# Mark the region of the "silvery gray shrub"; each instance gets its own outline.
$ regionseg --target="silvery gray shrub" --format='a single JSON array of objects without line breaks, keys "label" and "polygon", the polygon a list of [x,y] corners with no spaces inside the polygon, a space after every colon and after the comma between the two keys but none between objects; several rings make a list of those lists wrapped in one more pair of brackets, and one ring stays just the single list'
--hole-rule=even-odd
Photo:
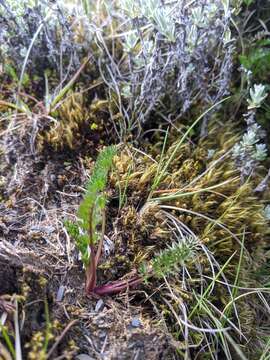
[{"label": "silvery gray shrub", "polygon": [[263,141],[265,137],[265,131],[261,127],[256,121],[256,111],[262,104],[262,103],[267,96],[266,87],[261,84],[256,84],[249,89],[249,96],[251,96],[247,99],[248,105],[248,112],[244,116],[245,121],[247,125],[246,131],[243,135],[241,140],[234,146],[233,151],[233,156],[235,160],[237,167],[240,171],[243,179],[248,176],[252,174],[260,163],[267,158],[267,148]]},{"label": "silvery gray shrub", "polygon": [[[85,51],[91,51],[94,41],[100,52],[94,60],[99,67],[101,75],[107,87],[107,93],[114,101],[129,128],[135,127],[147,121],[154,110],[170,122],[183,114],[195,103],[199,104],[201,110],[215,103],[228,93],[232,69],[232,57],[234,45],[230,30],[231,11],[228,0],[177,0],[172,2],[161,0],[119,0],[113,1],[105,0],[101,2],[106,11],[102,12],[102,17],[98,16],[96,2],[91,2],[89,13],[83,13],[83,7],[77,6],[77,14],[62,1],[54,1],[53,6],[47,1],[39,1],[37,7],[35,0],[21,0],[18,7],[15,0],[0,0],[0,36],[1,42],[0,57],[10,56],[19,70],[38,26],[42,23],[43,27],[36,40],[29,59],[29,68],[36,69],[40,74],[46,68],[56,69],[61,78],[68,79],[78,66]],[[69,20],[72,16],[84,26],[85,41],[78,44],[74,39]],[[122,47],[121,56],[117,55],[112,43],[120,40]],[[109,30],[117,24],[117,34],[111,34]],[[44,19],[49,11],[53,12],[45,22]]]},{"label": "silvery gray shrub", "polygon": [[0,0],[0,62],[10,64],[19,76],[28,50],[37,32],[38,34],[31,49],[30,55],[27,61],[27,70],[33,75],[44,76],[44,70],[52,70],[58,75],[60,82],[63,78],[68,79],[80,65],[81,45],[75,43],[73,34],[71,28],[70,14],[65,6],[63,1],[58,1],[52,2],[48,1],[22,0],[18,1],[14,0]]},{"label": "silvery gray shrub", "polygon": [[185,0],[170,2],[158,0],[120,0],[113,6],[108,7],[108,22],[117,20],[122,31],[123,55],[122,59],[113,63],[108,62],[108,49],[100,35],[97,40],[102,50],[103,59],[100,64],[105,78],[111,89],[122,96],[123,100],[119,101],[120,111],[127,117],[132,116],[142,122],[147,121],[151,112],[156,109],[165,115],[170,114],[170,120],[186,112],[194,102],[204,106],[210,106],[225,96],[228,92],[232,69],[232,57],[234,46],[230,31],[231,8],[226,0],[205,0],[189,1]]}]

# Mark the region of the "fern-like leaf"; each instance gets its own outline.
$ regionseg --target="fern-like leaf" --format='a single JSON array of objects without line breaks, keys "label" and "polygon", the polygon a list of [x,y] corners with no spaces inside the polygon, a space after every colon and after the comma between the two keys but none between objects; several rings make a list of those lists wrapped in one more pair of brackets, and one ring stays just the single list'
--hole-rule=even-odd
[{"label": "fern-like leaf", "polygon": [[157,256],[152,259],[151,264],[151,275],[157,278],[161,278],[167,275],[173,274],[179,271],[179,266],[185,266],[188,262],[193,260],[196,254],[196,251],[198,247],[198,240],[191,236],[190,236],[178,242],[174,242],[171,246],[160,252]]},{"label": "fern-like leaf", "polygon": [[98,156],[91,177],[86,186],[86,191],[77,213],[78,222],[72,222],[66,221],[65,226],[69,234],[75,241],[85,267],[89,266],[90,252],[89,250],[90,240],[93,244],[97,242],[100,235],[98,229],[98,225],[100,225],[102,221],[102,214],[105,208],[106,202],[106,195],[104,192],[107,182],[108,173],[112,165],[113,158],[116,153],[116,146],[109,146],[102,151]]}]

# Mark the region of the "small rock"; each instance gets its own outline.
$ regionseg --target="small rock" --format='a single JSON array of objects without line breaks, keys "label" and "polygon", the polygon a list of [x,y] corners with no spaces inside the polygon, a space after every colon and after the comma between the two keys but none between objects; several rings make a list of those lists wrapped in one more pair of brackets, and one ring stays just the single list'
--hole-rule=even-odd
[{"label": "small rock", "polygon": [[51,226],[47,226],[33,225],[32,227],[31,225],[30,231],[33,232],[43,233],[50,234],[54,232],[55,230],[55,228]]},{"label": "small rock", "polygon": [[107,332],[105,331],[100,331],[98,336],[99,336],[100,339],[102,339],[106,338],[107,334]]},{"label": "small rock", "polygon": [[131,326],[137,328],[141,326],[142,326],[141,322],[139,318],[133,318],[131,322]]},{"label": "small rock", "polygon": [[102,299],[99,299],[97,303],[96,302],[95,311],[96,312],[102,311],[105,305]]},{"label": "small rock", "polygon": [[65,286],[61,285],[60,286],[57,292],[56,299],[57,302],[61,302],[63,299],[65,291]]},{"label": "small rock", "polygon": [[78,360],[94,360],[94,358],[89,356],[90,355],[84,354],[80,354],[78,355],[77,355],[75,359]]}]

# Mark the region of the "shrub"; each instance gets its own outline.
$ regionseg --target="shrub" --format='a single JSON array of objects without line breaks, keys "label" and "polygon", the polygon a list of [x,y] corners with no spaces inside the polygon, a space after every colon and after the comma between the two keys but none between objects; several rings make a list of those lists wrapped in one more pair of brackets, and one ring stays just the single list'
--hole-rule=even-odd
[{"label": "shrub", "polygon": [[169,4],[165,4],[161,1],[145,0],[122,0],[108,10],[108,21],[113,25],[115,21],[122,30],[122,34],[117,34],[120,38],[119,45],[122,49],[119,58],[107,61],[114,56],[107,54],[109,50],[105,41],[101,36],[105,31],[97,36],[97,42],[102,50],[100,66],[109,86],[109,94],[122,94],[122,102],[118,101],[120,112],[129,119],[139,119],[141,123],[147,121],[152,111],[157,110],[170,115],[171,120],[176,113],[181,114],[185,113],[193,103],[198,102],[207,105],[215,103],[228,93],[232,67],[233,42],[231,38],[230,25],[231,12],[227,1],[217,1],[201,0],[188,6],[186,1],[179,1]]}]

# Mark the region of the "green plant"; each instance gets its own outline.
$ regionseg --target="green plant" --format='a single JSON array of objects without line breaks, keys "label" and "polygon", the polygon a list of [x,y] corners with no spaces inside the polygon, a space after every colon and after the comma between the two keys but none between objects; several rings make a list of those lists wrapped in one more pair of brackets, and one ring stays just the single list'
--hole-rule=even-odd
[{"label": "green plant", "polygon": [[141,268],[141,273],[146,277],[153,276],[159,279],[165,276],[179,272],[179,269],[185,265],[188,262],[192,261],[196,256],[196,251],[198,247],[198,241],[195,237],[190,235],[191,236],[183,237],[179,240],[178,240],[154,257],[150,263],[150,267],[148,268],[144,264]]},{"label": "green plant", "polygon": [[[22,360],[21,338],[20,334],[18,302],[21,299],[15,295],[9,297],[8,295],[4,297],[9,299],[8,303],[4,299],[0,299],[1,304],[4,311],[1,317],[0,328],[0,336],[3,337],[7,349],[3,346],[0,338],[0,359],[3,355],[5,359],[15,359]],[[13,315],[13,319],[14,331],[10,331],[8,324],[8,315]]]},{"label": "green plant", "polygon": [[247,53],[239,56],[240,62],[244,68],[252,72],[252,74],[256,79],[260,81],[264,81],[268,78],[265,76],[269,70],[270,51],[269,49],[270,39],[266,38],[262,39],[256,41],[252,46],[248,46]]},{"label": "green plant", "polygon": [[[12,339],[8,332],[7,328],[5,326],[1,325],[0,326],[0,335],[2,331],[2,336],[4,340],[7,347],[7,349],[5,348],[3,344],[0,343],[0,355],[4,355],[6,353],[8,353],[11,359],[12,357],[15,358],[16,356],[16,354]],[[2,348],[3,346],[3,349]],[[3,350],[3,353],[2,352]]]},{"label": "green plant", "polygon": [[[92,175],[86,187],[86,192],[78,210],[77,216],[78,218],[76,222],[66,222],[66,227],[69,233],[75,240],[83,262],[86,272],[86,293],[89,294],[93,291],[96,285],[96,268],[101,254],[105,223],[105,218],[106,194],[104,190],[106,186],[108,173],[112,165],[113,158],[116,153],[116,148],[113,146],[109,146],[100,153],[95,164]],[[97,251],[96,252],[95,245],[99,243]],[[101,230],[99,229],[101,225]]]},{"label": "green plant", "polygon": [[249,89],[249,93],[250,97],[247,101],[248,103],[248,112],[244,115],[245,121],[247,125],[247,129],[245,133],[244,133],[240,142],[236,143],[233,149],[233,158],[235,159],[237,166],[241,169],[241,173],[242,177],[248,176],[253,173],[260,163],[267,158],[267,148],[266,144],[262,142],[265,137],[264,131],[260,128],[262,127],[256,123],[256,110],[261,107],[263,101],[267,98],[268,94],[266,91],[266,86],[259,84],[255,84],[254,87]]},{"label": "green plant", "polygon": [[267,96],[266,88],[264,85],[260,84],[255,84],[253,90],[251,87],[250,92],[250,99],[247,100],[249,105],[248,108],[248,109],[252,109],[257,108],[261,106],[261,104]]},{"label": "green plant", "polygon": [[[152,113],[156,111],[167,117],[169,113],[172,119],[178,119],[179,113],[184,114],[200,98],[203,103],[203,109],[217,102],[228,93],[228,89],[232,67],[233,41],[230,36],[230,29],[231,7],[228,1],[194,1],[184,6],[182,1],[169,2],[148,0],[121,0],[113,2],[103,2],[112,4],[103,7],[107,22],[115,32],[108,35],[105,27],[93,37],[100,51],[101,60],[99,69],[105,82],[109,86],[108,97],[118,108],[123,120],[123,129],[132,130],[140,127],[152,117]],[[107,43],[108,38],[113,41],[115,49],[120,49],[111,53],[111,46]],[[209,77],[215,79],[216,85],[208,81]],[[122,15],[116,17],[116,12]],[[208,68],[204,68],[207,62]],[[117,59],[122,59],[120,63]]]},{"label": "green plant", "polygon": [[251,5],[254,1],[255,0],[243,0],[243,3],[247,6]]},{"label": "green plant", "polygon": [[[177,143],[170,157],[163,164],[163,155],[165,148],[167,138],[167,134],[164,141],[164,144],[161,156],[161,161],[158,166],[156,175],[155,176],[151,189],[153,191],[157,188],[166,173],[169,166],[175,157],[181,146],[190,134],[194,127],[210,112],[219,105],[230,98],[231,97],[226,97],[221,100],[210,107],[205,111],[191,124],[183,135]],[[149,200],[151,200],[152,195],[152,191],[149,196]]]}]

